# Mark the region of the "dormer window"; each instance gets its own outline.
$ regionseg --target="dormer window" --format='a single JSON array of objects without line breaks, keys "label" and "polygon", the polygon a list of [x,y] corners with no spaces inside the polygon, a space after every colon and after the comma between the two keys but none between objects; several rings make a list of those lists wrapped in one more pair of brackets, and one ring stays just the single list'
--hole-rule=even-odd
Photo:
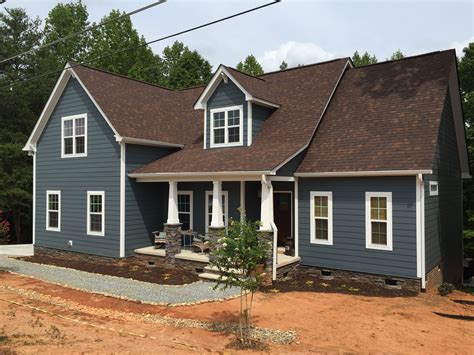
[{"label": "dormer window", "polygon": [[243,106],[232,106],[223,108],[213,109],[210,111],[211,119],[211,147],[238,146],[243,145],[243,126],[242,122],[243,116]]}]

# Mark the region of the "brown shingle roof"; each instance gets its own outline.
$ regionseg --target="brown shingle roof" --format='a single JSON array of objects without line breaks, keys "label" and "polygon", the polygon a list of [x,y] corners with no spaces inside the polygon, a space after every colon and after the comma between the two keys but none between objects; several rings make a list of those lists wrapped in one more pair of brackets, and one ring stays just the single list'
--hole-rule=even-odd
[{"label": "brown shingle roof", "polygon": [[448,87],[449,72],[455,60],[454,51],[444,51],[431,54],[408,58],[398,61],[388,62],[347,70],[312,141],[304,160],[297,170],[297,173],[363,171],[406,170],[428,170],[432,168],[443,103]]},{"label": "brown shingle roof", "polygon": [[257,171],[268,171],[273,169],[306,145],[309,141],[332,92],[348,60],[345,58],[300,68],[296,70],[286,70],[263,76],[265,80],[250,77],[241,73],[248,80],[241,84],[257,96],[260,89],[255,87],[261,83],[268,86],[271,101],[281,105],[265,122],[250,147],[242,147],[207,149],[203,149],[203,129],[202,124],[203,118],[202,111],[194,124],[199,127],[200,134],[181,150],[149,164],[135,171],[135,173],[165,173],[198,172]]},{"label": "brown shingle roof", "polygon": [[[120,76],[84,65],[77,65],[73,69],[119,134],[123,137],[137,138],[176,144],[186,144],[202,134],[202,111],[193,110],[193,103],[204,87],[197,87],[189,90],[177,91],[164,88],[154,85]],[[183,134],[182,127],[186,127],[186,134]]]}]

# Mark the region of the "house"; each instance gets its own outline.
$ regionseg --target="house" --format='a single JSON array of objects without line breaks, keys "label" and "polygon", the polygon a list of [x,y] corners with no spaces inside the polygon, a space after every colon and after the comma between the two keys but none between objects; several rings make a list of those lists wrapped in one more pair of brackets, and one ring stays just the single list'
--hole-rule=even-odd
[{"label": "house", "polygon": [[[223,65],[219,66],[208,85],[176,91],[73,63],[66,65],[24,149],[33,156],[34,187],[33,238],[36,247],[61,249],[112,257],[126,257],[147,249],[172,261],[206,262],[208,258],[186,249],[180,232],[190,229],[213,236],[222,231],[231,218],[240,219],[239,207],[244,208],[249,219],[262,221],[261,233],[273,244],[267,269],[274,280],[298,264],[322,270],[326,274],[361,278],[419,289],[437,285],[442,280],[460,283],[462,274],[462,179],[470,177],[454,49],[354,68],[349,57],[270,73],[254,77]],[[152,231],[165,230],[168,238],[166,249],[153,251]],[[282,255],[279,247],[287,247],[289,255]]]}]

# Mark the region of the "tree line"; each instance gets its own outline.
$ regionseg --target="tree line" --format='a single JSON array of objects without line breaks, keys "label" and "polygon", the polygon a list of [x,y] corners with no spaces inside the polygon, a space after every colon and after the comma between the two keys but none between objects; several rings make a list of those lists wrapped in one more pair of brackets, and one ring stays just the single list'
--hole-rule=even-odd
[{"label": "tree line", "polygon": [[[62,69],[67,60],[88,61],[96,67],[133,78],[174,89],[181,89],[207,83],[212,75],[212,65],[201,54],[178,41],[167,47],[159,54],[155,54],[135,28],[129,16],[117,19],[125,13],[118,10],[113,10],[100,21],[116,20],[70,39],[0,64],[0,221],[9,221],[0,225],[0,244],[4,240],[27,242],[31,239],[32,195],[32,159],[21,150],[33,128],[59,75],[47,75],[38,80],[29,81],[16,85],[9,85],[35,76]],[[59,39],[72,33],[80,32],[92,25],[86,6],[79,0],[66,3],[60,3],[53,7],[44,20],[30,17],[23,8],[5,8],[0,17],[0,60]],[[474,133],[474,43],[470,43],[459,59],[459,74],[468,141],[470,161],[474,162],[474,147],[471,143]],[[474,184],[466,180],[464,193],[466,235],[467,241],[474,240]],[[236,68],[250,75],[262,75],[265,71],[254,55],[250,54],[242,61],[237,64]],[[351,58],[356,67],[377,63],[378,59],[372,54],[356,51]],[[399,49],[388,59],[395,60],[404,58],[404,54]],[[280,70],[288,69],[288,62],[282,61]],[[474,255],[474,245],[470,251]]]}]

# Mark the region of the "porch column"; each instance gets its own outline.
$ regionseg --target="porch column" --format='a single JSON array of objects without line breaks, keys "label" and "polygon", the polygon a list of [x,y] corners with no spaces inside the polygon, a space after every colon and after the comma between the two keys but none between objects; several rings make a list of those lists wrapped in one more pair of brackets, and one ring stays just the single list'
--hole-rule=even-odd
[{"label": "porch column", "polygon": [[164,230],[166,234],[166,241],[165,258],[167,262],[174,263],[175,261],[175,255],[181,253],[181,225],[179,219],[178,210],[178,206],[177,181],[169,181],[168,215],[167,222],[164,226]]},{"label": "porch column", "polygon": [[223,216],[222,197],[222,181],[213,181],[213,188],[212,211],[212,218],[210,226],[212,228],[223,228],[224,226]]},{"label": "porch column", "polygon": [[261,182],[262,186],[261,191],[261,217],[260,219],[262,224],[260,228],[261,231],[272,231],[271,223],[273,220],[273,187],[270,180],[269,182],[264,175]]},{"label": "porch column", "polygon": [[177,182],[175,181],[169,181],[169,188],[168,209],[168,213],[167,224],[171,225],[175,225],[180,223],[178,213],[178,199]]}]

